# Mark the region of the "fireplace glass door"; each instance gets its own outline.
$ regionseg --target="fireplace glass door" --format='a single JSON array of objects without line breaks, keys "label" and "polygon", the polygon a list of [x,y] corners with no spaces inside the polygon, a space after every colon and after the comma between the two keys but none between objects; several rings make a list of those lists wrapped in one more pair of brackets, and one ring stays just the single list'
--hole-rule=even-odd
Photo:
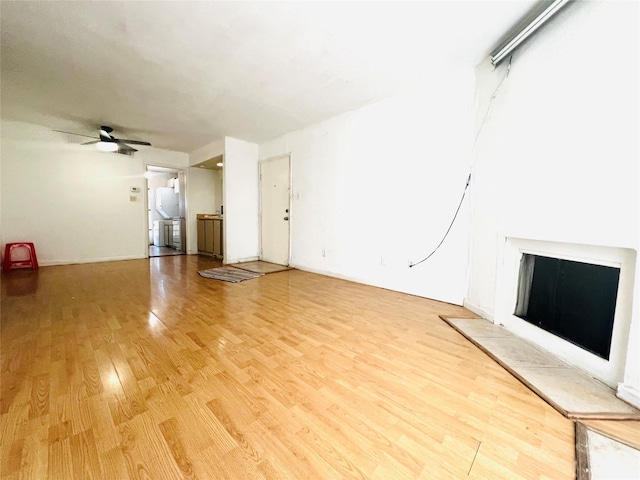
[{"label": "fireplace glass door", "polygon": [[520,266],[517,303],[514,314],[532,324],[579,346],[605,359],[609,359],[620,271],[618,268],[523,253]]}]

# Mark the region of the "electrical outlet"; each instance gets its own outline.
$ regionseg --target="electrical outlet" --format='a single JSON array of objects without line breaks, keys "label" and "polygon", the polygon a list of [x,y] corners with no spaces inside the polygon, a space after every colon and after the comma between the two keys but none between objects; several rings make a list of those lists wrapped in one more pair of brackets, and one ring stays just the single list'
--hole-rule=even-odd
[{"label": "electrical outlet", "polygon": [[385,257],[386,256],[381,256],[380,259],[380,265],[383,266],[387,266],[387,261]]},{"label": "electrical outlet", "polygon": [[321,253],[322,255],[322,257],[326,257],[326,252],[325,248],[323,248]]}]

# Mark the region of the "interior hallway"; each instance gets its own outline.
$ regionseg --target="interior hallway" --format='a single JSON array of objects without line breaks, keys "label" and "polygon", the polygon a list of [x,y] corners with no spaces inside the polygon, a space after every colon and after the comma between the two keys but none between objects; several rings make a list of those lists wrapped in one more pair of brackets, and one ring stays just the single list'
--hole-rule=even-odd
[{"label": "interior hallway", "polygon": [[161,247],[153,245],[149,245],[149,257],[158,257],[167,256],[182,255],[186,255],[186,252],[167,247]]},{"label": "interior hallway", "polygon": [[470,315],[461,307],[296,270],[285,271],[234,284],[201,278],[196,271],[220,265],[205,256],[174,256],[141,260],[61,266],[10,272],[2,276],[2,398],[1,404],[2,478],[232,478],[509,478],[575,478],[573,425],[444,322],[437,315]]}]

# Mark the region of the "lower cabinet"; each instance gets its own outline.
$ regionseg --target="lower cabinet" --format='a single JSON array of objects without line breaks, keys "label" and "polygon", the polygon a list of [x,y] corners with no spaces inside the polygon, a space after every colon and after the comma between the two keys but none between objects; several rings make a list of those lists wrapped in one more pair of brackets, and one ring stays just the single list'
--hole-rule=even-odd
[{"label": "lower cabinet", "polygon": [[197,222],[197,249],[199,253],[203,253],[205,250],[205,235],[204,231],[205,227],[205,220],[198,219]]},{"label": "lower cabinet", "polygon": [[222,234],[223,230],[223,224],[222,220],[213,220],[213,254],[222,258],[223,254],[223,238]]},{"label": "lower cabinet", "polygon": [[222,218],[202,218],[199,214],[197,221],[198,249],[198,253],[210,255],[218,257],[223,257],[223,222]]}]

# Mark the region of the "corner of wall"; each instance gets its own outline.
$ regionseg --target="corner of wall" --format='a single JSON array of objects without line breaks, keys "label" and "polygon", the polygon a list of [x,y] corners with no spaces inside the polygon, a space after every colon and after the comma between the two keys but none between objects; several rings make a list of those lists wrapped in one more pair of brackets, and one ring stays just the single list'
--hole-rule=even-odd
[{"label": "corner of wall", "polygon": [[632,386],[627,385],[623,383],[619,383],[617,389],[616,396],[621,399],[628,403],[636,408],[640,409],[640,391]]},{"label": "corner of wall", "polygon": [[494,316],[492,313],[469,301],[466,298],[463,302],[463,307],[480,316],[483,318],[495,323]]},{"label": "corner of wall", "polygon": [[188,165],[193,166],[204,161],[224,154],[225,146],[225,136],[201,147],[193,151],[188,154],[189,158]]}]

